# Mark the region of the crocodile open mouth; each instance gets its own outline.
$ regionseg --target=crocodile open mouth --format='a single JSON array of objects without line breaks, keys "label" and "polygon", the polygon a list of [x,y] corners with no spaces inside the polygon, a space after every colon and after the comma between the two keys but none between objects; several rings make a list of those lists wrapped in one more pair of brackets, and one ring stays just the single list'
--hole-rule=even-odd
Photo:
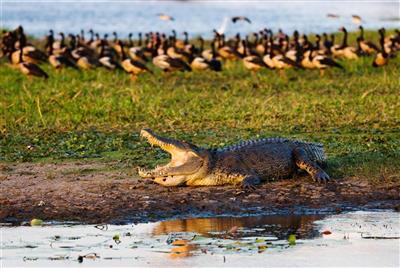
[{"label": "crocodile open mouth", "polygon": [[166,185],[178,185],[184,183],[186,178],[197,171],[202,166],[203,162],[201,158],[198,154],[194,145],[172,139],[159,136],[149,129],[142,129],[139,135],[144,138],[152,145],[157,146],[171,155],[171,161],[167,164],[163,166],[158,166],[154,169],[150,170],[139,168],[138,173],[140,177],[147,178],[151,178],[158,183]]}]

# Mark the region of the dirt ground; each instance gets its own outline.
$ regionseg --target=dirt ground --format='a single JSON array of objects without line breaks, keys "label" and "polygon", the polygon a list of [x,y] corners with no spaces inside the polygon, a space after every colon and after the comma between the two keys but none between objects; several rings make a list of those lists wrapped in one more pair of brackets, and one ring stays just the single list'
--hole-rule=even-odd
[{"label": "dirt ground", "polygon": [[0,165],[0,222],[8,222],[17,223],[35,218],[58,221],[78,221],[88,223],[121,223],[126,221],[143,222],[169,218],[195,216],[261,214],[276,214],[318,212],[316,213],[335,212],[357,208],[396,208],[400,203],[400,182],[386,180],[370,182],[364,179],[351,177],[339,179],[325,184],[316,184],[306,176],[261,184],[256,190],[246,191],[234,186],[208,187],[182,187],[166,188],[147,180],[139,180],[134,170],[113,169],[113,163],[87,162],[42,163],[4,163]]}]

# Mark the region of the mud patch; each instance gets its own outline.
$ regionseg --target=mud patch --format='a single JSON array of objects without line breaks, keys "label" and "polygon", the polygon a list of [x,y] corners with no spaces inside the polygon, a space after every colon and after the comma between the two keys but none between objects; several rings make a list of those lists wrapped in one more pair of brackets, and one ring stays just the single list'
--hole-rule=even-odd
[{"label": "mud patch", "polygon": [[245,191],[234,186],[206,187],[163,187],[148,180],[139,179],[135,171],[117,168],[118,163],[114,162],[105,163],[87,161],[83,162],[2,164],[0,184],[0,222],[18,222],[38,218],[45,220],[76,221],[91,223],[147,222],[165,218],[182,218],[189,215],[242,215],[296,213],[302,214],[312,211],[320,213],[327,212],[334,212],[367,206],[371,208],[392,208],[399,200],[399,184],[396,180],[388,181],[381,185],[357,178],[345,178],[325,184],[314,184],[309,177],[301,177],[262,184],[253,191]]}]

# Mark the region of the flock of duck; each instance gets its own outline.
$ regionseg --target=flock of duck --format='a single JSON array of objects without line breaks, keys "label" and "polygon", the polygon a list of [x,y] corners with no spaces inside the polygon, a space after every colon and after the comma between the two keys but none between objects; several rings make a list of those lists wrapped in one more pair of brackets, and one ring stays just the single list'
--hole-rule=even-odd
[{"label": "flock of duck", "polygon": [[66,37],[64,33],[60,32],[57,40],[52,29],[47,36],[43,51],[28,42],[23,26],[19,26],[16,30],[3,32],[1,43],[1,56],[8,58],[10,65],[17,68],[25,75],[48,78],[48,74],[38,65],[47,62],[56,69],[67,68],[73,68],[79,70],[93,69],[102,67],[110,70],[123,69],[134,79],[143,72],[153,73],[147,63],[152,62],[154,66],[165,72],[201,70],[221,71],[225,61],[241,60],[246,68],[252,72],[256,72],[263,68],[280,71],[281,76],[287,68],[318,69],[323,76],[324,69],[332,67],[343,68],[337,59],[355,60],[362,56],[375,55],[371,65],[378,67],[386,65],[391,57],[395,56],[400,49],[400,31],[396,30],[393,35],[387,36],[384,28],[379,29],[379,46],[365,39],[363,26],[359,26],[360,33],[357,39],[357,47],[348,45],[348,33],[344,27],[340,28],[343,35],[341,44],[335,44],[335,34],[328,35],[325,33],[315,36],[315,42],[311,42],[306,35],[301,35],[296,30],[291,37],[280,30],[275,34],[269,29],[264,29],[243,38],[238,34],[227,41],[225,35],[214,30],[214,37],[209,44],[210,49],[205,49],[206,42],[199,36],[197,46],[190,41],[187,31],[183,33],[184,39],[178,39],[176,32],[172,31],[171,35],[157,32],[139,33],[138,39],[134,41],[131,33],[125,41],[118,38],[117,32],[113,32],[113,40],[109,40],[106,33],[102,38],[92,30],[88,31],[90,38],[86,39],[83,29],[78,35],[70,34]]}]

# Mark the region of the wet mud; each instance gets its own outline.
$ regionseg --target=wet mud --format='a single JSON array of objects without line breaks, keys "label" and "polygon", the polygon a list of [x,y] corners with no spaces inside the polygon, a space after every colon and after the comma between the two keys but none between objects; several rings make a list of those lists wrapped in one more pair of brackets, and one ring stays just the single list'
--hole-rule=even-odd
[{"label": "wet mud", "polygon": [[161,219],[184,218],[198,216],[240,215],[301,214],[335,213],[348,210],[367,208],[395,208],[400,203],[399,184],[398,180],[372,181],[355,177],[340,178],[326,184],[315,184],[307,175],[284,180],[263,183],[254,190],[246,191],[234,186],[204,187],[163,187],[150,181],[138,178],[135,170],[121,169],[113,169],[116,163],[82,162],[65,162],[63,163],[3,163],[0,167],[0,222],[18,223],[36,218],[55,221],[77,221],[85,223],[116,223],[157,221]]}]

